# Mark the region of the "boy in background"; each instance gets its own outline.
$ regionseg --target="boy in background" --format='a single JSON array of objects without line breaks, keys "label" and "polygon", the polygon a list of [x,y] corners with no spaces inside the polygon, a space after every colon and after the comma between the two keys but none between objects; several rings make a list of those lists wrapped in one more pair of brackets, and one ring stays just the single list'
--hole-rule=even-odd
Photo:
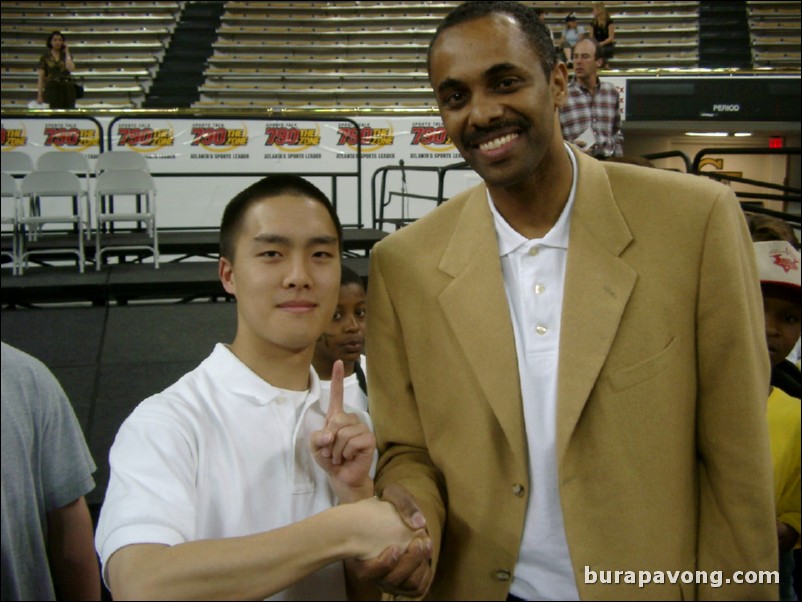
[{"label": "boy in background", "polygon": [[338,303],[332,321],[316,343],[313,366],[321,380],[321,390],[324,397],[330,394],[333,365],[338,360],[342,360],[344,368],[343,395],[345,404],[358,409],[367,411],[366,359],[364,354],[367,312],[367,293],[361,277],[348,267],[343,266],[342,270]]},{"label": "boy in background", "polygon": [[[796,600],[793,590],[794,548],[800,548],[800,439],[802,435],[799,399],[792,397],[776,386],[771,386],[768,400],[767,410],[770,444],[773,465],[777,523],[777,533],[780,555],[780,600]],[[754,244],[764,306],[767,345],[772,369],[785,360],[800,337],[800,254],[788,241],[761,241]]]}]

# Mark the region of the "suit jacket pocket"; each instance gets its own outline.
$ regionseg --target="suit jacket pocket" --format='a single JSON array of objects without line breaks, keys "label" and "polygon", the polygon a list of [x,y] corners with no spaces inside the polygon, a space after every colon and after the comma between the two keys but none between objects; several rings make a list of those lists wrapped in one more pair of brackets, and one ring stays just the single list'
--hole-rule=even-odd
[{"label": "suit jacket pocket", "polygon": [[639,362],[634,365],[609,375],[609,382],[614,391],[618,392],[650,379],[659,374],[677,357],[680,347],[679,342],[677,338],[673,338],[663,350],[651,357]]}]

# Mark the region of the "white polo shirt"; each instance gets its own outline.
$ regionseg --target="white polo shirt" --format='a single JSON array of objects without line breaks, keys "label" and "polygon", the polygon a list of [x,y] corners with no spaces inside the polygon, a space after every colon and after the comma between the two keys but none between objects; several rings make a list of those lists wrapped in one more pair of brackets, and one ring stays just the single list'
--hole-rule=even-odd
[{"label": "white polo shirt", "polygon": [[[176,544],[197,540],[244,536],[283,527],[336,505],[335,496],[324,471],[317,466],[309,450],[309,433],[323,427],[329,400],[320,401],[318,377],[310,367],[310,390],[298,392],[274,388],[244,365],[225,345],[218,344],[206,360],[168,389],[143,401],[121,426],[110,453],[111,475],[96,534],[96,546],[104,568],[110,556],[123,546],[140,543]],[[347,599],[342,564],[335,563],[270,598],[277,600],[322,599]],[[346,410],[359,413],[361,419],[370,425],[367,414],[351,407]]]},{"label": "white polo shirt", "polygon": [[513,322],[529,455],[530,491],[521,547],[510,590],[513,595],[526,600],[578,600],[579,596],[566,539],[560,500],[555,448],[556,440],[557,390],[560,326],[571,213],[573,209],[577,175],[576,160],[566,144],[573,171],[572,185],[567,203],[558,221],[542,239],[527,239],[512,228],[497,211],[488,192],[488,201],[494,217],[506,293]]}]

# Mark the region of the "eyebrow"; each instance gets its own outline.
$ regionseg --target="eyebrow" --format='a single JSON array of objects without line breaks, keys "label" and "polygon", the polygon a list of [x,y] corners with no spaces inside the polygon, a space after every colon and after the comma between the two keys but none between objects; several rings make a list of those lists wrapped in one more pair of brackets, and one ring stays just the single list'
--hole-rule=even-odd
[{"label": "eyebrow", "polygon": [[[291,239],[283,235],[265,233],[257,235],[253,238],[253,242],[260,243],[291,245],[292,243]],[[309,238],[306,242],[306,247],[311,247],[320,245],[337,244],[338,240],[336,236],[324,235]]]},{"label": "eyebrow", "polygon": [[[483,73],[484,79],[490,79],[504,73],[511,71],[517,70],[520,68],[516,65],[511,63],[501,63],[492,66]],[[437,92],[440,93],[456,87],[460,87],[463,84],[458,80],[453,78],[447,77],[437,86]]]}]

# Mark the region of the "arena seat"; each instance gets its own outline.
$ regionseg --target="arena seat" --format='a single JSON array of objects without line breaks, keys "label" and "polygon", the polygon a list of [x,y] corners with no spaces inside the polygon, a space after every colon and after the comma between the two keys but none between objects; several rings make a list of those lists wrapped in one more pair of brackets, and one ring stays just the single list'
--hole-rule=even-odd
[{"label": "arena seat", "polygon": [[756,68],[791,68],[798,69],[802,66],[801,27],[800,23],[801,11],[799,2],[771,1],[747,1],[747,7],[751,39],[753,63]]}]

